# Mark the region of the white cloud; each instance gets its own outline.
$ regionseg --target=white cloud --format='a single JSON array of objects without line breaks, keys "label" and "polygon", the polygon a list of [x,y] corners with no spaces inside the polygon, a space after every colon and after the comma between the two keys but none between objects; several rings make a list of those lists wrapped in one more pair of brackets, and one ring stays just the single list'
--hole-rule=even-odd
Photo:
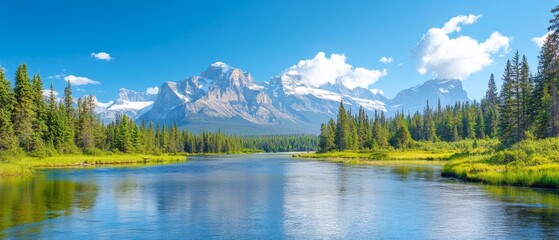
[{"label": "white cloud", "polygon": [[110,61],[114,59],[109,55],[111,54],[104,52],[100,52],[98,53],[91,53],[90,56],[99,60],[103,60]]},{"label": "white cloud", "polygon": [[383,57],[379,59],[379,62],[386,64],[392,63],[393,62],[393,58],[391,57],[387,57],[383,56]]},{"label": "white cloud", "polygon": [[49,79],[61,79],[66,76],[65,74],[61,73],[59,74],[53,75],[46,77]]},{"label": "white cloud", "polygon": [[[50,97],[51,91],[50,89],[43,89],[42,91],[42,95],[45,97]],[[53,93],[55,97],[59,95],[59,93],[55,91],[53,91]]]},{"label": "white cloud", "polygon": [[83,85],[87,85],[89,84],[96,85],[101,83],[97,81],[95,81],[86,77],[82,77],[71,75],[69,75],[63,78],[67,83],[68,81],[73,85],[78,86]]},{"label": "white cloud", "polygon": [[388,75],[386,70],[370,70],[362,67],[356,68],[346,62],[346,57],[342,54],[331,54],[329,58],[327,58],[324,52],[319,52],[313,59],[307,60],[302,60],[297,64],[287,69],[284,74],[295,76],[300,76],[304,82],[313,86],[317,87],[327,83],[333,84],[339,80],[347,87],[351,89],[358,87],[367,88],[382,77]]},{"label": "white cloud", "polygon": [[158,94],[159,90],[160,89],[156,86],[154,87],[149,87],[146,89],[146,93],[149,94],[153,94],[151,95]]},{"label": "white cloud", "polygon": [[492,55],[502,51],[507,52],[511,38],[504,36],[499,32],[495,32],[484,42],[480,42],[468,36],[460,36],[450,39],[449,34],[461,31],[461,26],[474,24],[482,15],[470,15],[466,16],[458,16],[451,19],[441,28],[430,28],[417,45],[415,50],[420,63],[416,71],[423,75],[431,72],[435,77],[446,79],[458,79],[462,80],[467,78],[472,74],[479,71],[493,63]]},{"label": "white cloud", "polygon": [[545,42],[550,34],[553,32],[551,31],[548,32],[542,36],[540,37],[536,37],[532,38],[532,40],[537,46],[541,48],[545,43]]}]

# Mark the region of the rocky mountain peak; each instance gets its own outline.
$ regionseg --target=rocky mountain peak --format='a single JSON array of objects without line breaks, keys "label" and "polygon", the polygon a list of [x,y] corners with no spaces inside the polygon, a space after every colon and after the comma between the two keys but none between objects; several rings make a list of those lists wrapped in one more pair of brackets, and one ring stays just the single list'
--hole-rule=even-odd
[{"label": "rocky mountain peak", "polygon": [[211,64],[205,71],[201,73],[201,77],[203,78],[210,79],[215,79],[213,80],[225,78],[229,72],[231,72],[234,68],[222,62],[216,62],[212,64]]}]

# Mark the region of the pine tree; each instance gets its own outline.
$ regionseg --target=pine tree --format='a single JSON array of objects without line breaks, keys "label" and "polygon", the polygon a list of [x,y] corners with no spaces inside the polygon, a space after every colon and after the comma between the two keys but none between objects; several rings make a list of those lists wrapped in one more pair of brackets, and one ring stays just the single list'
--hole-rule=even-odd
[{"label": "pine tree", "polygon": [[490,107],[494,107],[494,108],[498,107],[498,99],[499,101],[498,90],[495,82],[494,75],[493,73],[492,73],[489,80],[488,85],[485,96],[484,98],[489,108]]},{"label": "pine tree", "polygon": [[559,72],[559,9],[559,5],[551,10],[553,17],[549,22],[550,24],[547,31],[551,32],[546,41],[547,43],[543,46],[547,49],[544,58],[545,60],[543,68],[543,76],[550,86],[549,85],[549,90],[551,97],[551,136],[555,137],[559,136]]},{"label": "pine tree", "polygon": [[23,64],[18,67],[16,72],[14,92],[16,101],[15,104],[12,120],[14,124],[14,131],[19,140],[19,145],[26,151],[35,150],[34,141],[34,133],[33,124],[36,116],[34,106],[34,98],[32,89],[27,71],[27,66]]},{"label": "pine tree", "polygon": [[498,120],[499,112],[498,114],[499,105],[499,101],[498,90],[494,79],[494,75],[492,73],[490,76],[486,93],[482,101],[481,106],[484,118],[485,127],[484,134],[485,135],[492,138],[496,136],[498,129]]},{"label": "pine tree", "polygon": [[500,116],[499,117],[499,136],[501,140],[505,145],[509,146],[518,140],[517,133],[518,133],[516,120],[518,115],[516,109],[516,97],[513,67],[510,60],[506,64],[505,70],[503,74],[503,85],[501,89],[500,99],[501,101],[499,109]]},{"label": "pine tree", "polygon": [[0,150],[9,150],[15,148],[17,144],[17,139],[14,134],[13,126],[11,118],[14,102],[15,104],[15,99],[11,89],[10,83],[5,77],[4,71],[0,66]]},{"label": "pine tree", "polygon": [[434,120],[432,114],[432,110],[430,109],[428,99],[427,101],[426,108],[425,108],[423,120],[423,135],[424,135],[423,139],[427,141],[435,141],[436,139],[436,130]]},{"label": "pine tree", "polygon": [[64,143],[63,145],[64,151],[73,151],[76,145],[75,142],[75,124],[76,120],[73,97],[72,96],[71,84],[68,80],[67,85],[64,90],[64,95],[61,103],[59,107],[62,115],[64,124],[62,127],[61,131],[63,138]]},{"label": "pine tree", "polygon": [[527,58],[524,54],[520,66],[520,74],[519,78],[520,92],[520,114],[519,119],[520,124],[521,138],[525,139],[529,127],[532,123],[533,116],[531,117],[533,110],[531,107],[531,98],[533,90],[533,84]]},{"label": "pine tree", "polygon": [[475,129],[476,139],[481,139],[485,138],[485,119],[483,115],[481,108],[476,108],[475,123]]},{"label": "pine tree", "polygon": [[338,150],[344,150],[349,149],[350,132],[349,119],[342,100],[340,103],[338,114],[337,124],[336,129],[336,136],[335,140],[336,146]]},{"label": "pine tree", "polygon": [[391,144],[396,148],[404,149],[408,147],[408,146],[411,141],[411,135],[408,129],[404,116],[403,112],[402,114],[397,115],[395,120],[395,129],[394,134],[391,139]]},{"label": "pine tree", "polygon": [[34,137],[35,145],[44,145],[44,142],[48,133],[48,128],[46,124],[47,120],[47,106],[43,96],[43,84],[40,75],[37,75],[32,77],[32,86],[34,102],[34,108],[36,117],[33,123],[33,128],[35,133]]}]

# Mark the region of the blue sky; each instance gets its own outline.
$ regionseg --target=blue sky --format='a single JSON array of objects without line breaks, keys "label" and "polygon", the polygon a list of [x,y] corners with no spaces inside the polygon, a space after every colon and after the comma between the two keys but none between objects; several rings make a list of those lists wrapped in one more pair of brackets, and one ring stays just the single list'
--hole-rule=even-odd
[{"label": "blue sky", "polygon": [[[19,63],[27,63],[31,73],[40,72],[46,87],[52,82],[59,93],[65,85],[64,77],[72,76],[76,79],[95,81],[99,83],[74,86],[75,95],[95,94],[102,102],[115,98],[120,87],[139,90],[159,85],[165,81],[174,81],[198,74],[213,62],[221,61],[250,72],[257,81],[266,81],[302,60],[312,59],[321,51],[327,58],[334,54],[343,54],[348,65],[377,71],[387,70],[382,77],[373,79],[371,88],[381,89],[389,97],[393,97],[399,90],[419,84],[438,75],[452,76],[456,67],[471,98],[480,98],[484,92],[489,74],[493,72],[500,79],[504,63],[517,49],[527,55],[535,72],[539,48],[531,39],[545,34],[550,16],[549,11],[556,3],[552,1],[496,1],[473,0],[467,1],[310,1],[217,1],[2,1],[0,12],[2,27],[0,38],[0,63],[11,80]],[[481,44],[489,39],[493,39],[494,48],[485,46],[483,56],[469,56],[473,69],[463,69],[455,64],[437,61],[437,56],[420,49],[422,38],[432,28],[443,29],[443,25],[455,17],[471,15],[470,19],[464,18],[447,35],[451,40],[464,36]],[[95,59],[91,54],[101,52],[110,53],[111,61]],[[507,39],[506,45],[500,38],[491,38],[494,31]],[[394,60],[388,65],[378,61],[383,56]],[[431,62],[421,62],[422,57],[430,54]],[[453,42],[452,46],[462,49],[459,42]],[[426,67],[423,76],[417,69]],[[453,61],[462,60],[459,55]]]}]

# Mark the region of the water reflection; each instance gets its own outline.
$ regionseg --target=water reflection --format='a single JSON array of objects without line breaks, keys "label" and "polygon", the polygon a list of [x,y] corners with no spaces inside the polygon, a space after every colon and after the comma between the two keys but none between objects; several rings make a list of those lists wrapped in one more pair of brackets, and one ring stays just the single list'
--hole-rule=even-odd
[{"label": "water reflection", "polygon": [[507,216],[507,225],[528,228],[541,228],[542,232],[542,237],[547,238],[552,238],[557,236],[559,232],[557,228],[559,225],[559,191],[553,190],[535,189],[512,187],[490,186],[482,186],[482,189],[487,192],[490,197],[499,201],[507,203],[504,212]]},{"label": "water reflection", "polygon": [[188,163],[140,168],[115,168],[79,170],[54,170],[30,180],[0,183],[1,230],[15,225],[4,232],[7,237],[25,238],[75,239],[88,238],[116,239],[120,237],[153,239],[176,238],[182,236],[199,239],[381,239],[512,238],[557,238],[559,234],[559,197],[556,192],[514,188],[494,187],[445,180],[440,177],[439,167],[423,165],[401,165],[384,167],[370,166],[353,166],[312,161],[293,160],[286,156],[270,154],[210,157],[193,157]]},{"label": "water reflection", "polygon": [[36,222],[71,214],[75,207],[78,210],[85,210],[93,208],[97,194],[97,188],[95,184],[89,183],[82,183],[68,180],[50,179],[45,175],[40,175],[30,178],[11,178],[1,179],[0,184],[0,231],[13,226]]},{"label": "water reflection", "polygon": [[391,167],[392,169],[392,173],[399,175],[402,179],[406,179],[410,177],[431,180],[435,179],[436,175],[436,169],[432,166],[426,166],[418,165],[420,166],[408,165],[398,165],[400,166],[395,166]]}]

